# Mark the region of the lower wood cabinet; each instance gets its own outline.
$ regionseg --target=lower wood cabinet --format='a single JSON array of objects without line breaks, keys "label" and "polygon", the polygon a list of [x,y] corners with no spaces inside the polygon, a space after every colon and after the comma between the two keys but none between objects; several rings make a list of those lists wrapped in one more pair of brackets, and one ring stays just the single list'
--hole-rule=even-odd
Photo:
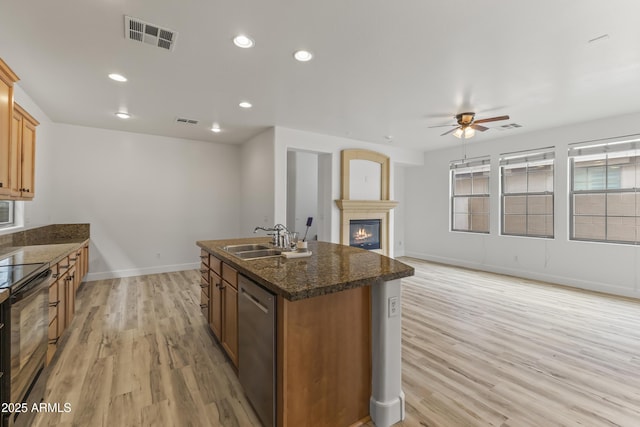
[{"label": "lower wood cabinet", "polygon": [[225,281],[223,281],[222,297],[221,300],[223,306],[222,337],[221,342],[229,357],[237,368],[238,365],[238,311],[237,307],[238,301],[238,293],[236,289]]},{"label": "lower wood cabinet", "polygon": [[48,347],[46,363],[49,364],[55,353],[62,334],[70,324],[74,316],[76,303],[76,294],[79,287],[88,271],[88,266],[89,246],[87,241],[81,248],[70,253],[57,263],[51,267],[52,273],[51,283],[49,287],[49,318]]},{"label": "lower wood cabinet", "polygon": [[221,342],[222,336],[222,279],[215,272],[211,271],[210,278],[210,310],[208,323],[215,337]]},{"label": "lower wood cabinet", "polygon": [[[238,367],[238,310],[237,271],[212,255],[208,254],[207,268],[208,284],[205,285],[203,272],[204,268],[204,258],[201,267],[201,308],[214,335],[219,342],[234,365]],[[205,286],[207,291],[207,306],[205,309],[202,298]]]}]

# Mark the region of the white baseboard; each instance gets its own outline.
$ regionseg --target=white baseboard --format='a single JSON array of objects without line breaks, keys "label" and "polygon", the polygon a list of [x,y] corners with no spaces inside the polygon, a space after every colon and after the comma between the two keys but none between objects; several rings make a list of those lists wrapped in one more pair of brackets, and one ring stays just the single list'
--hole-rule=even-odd
[{"label": "white baseboard", "polygon": [[541,272],[510,268],[502,266],[484,264],[470,261],[410,251],[405,251],[405,256],[445,264],[478,270],[545,282],[592,291],[627,297],[640,298],[640,291],[633,289],[614,286],[610,284],[592,281],[571,277],[555,275]]},{"label": "white baseboard", "polygon": [[84,281],[106,280],[107,279],[121,278],[154,274],[180,271],[191,270],[199,268],[200,264],[198,263],[189,263],[185,264],[180,264],[170,265],[151,267],[110,271],[106,272],[88,273]]}]

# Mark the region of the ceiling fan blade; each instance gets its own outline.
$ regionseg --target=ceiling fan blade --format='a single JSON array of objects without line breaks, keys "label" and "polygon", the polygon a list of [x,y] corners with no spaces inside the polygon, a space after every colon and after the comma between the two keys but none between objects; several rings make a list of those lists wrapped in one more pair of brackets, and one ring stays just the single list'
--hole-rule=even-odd
[{"label": "ceiling fan blade", "polygon": [[455,127],[459,125],[456,124],[449,124],[445,125],[440,125],[430,126],[427,128],[431,128],[448,127],[453,126]]},{"label": "ceiling fan blade", "polygon": [[450,130],[440,135],[443,136],[444,136],[453,132],[460,127],[456,127],[456,128]]},{"label": "ceiling fan blade", "polygon": [[510,118],[508,115],[503,115],[505,116],[500,116],[489,118],[476,120],[475,119],[474,124],[490,122],[496,121],[507,120]]},{"label": "ceiling fan blade", "polygon": [[470,126],[470,127],[476,130],[483,132],[489,129],[488,127],[483,126],[475,124],[474,124]]}]

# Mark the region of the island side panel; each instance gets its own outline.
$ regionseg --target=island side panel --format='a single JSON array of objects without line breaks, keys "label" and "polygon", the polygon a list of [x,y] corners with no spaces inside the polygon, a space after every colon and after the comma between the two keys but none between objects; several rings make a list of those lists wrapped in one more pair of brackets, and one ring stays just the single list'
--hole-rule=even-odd
[{"label": "island side panel", "polygon": [[277,425],[283,427],[307,425],[335,427],[350,426],[369,419],[369,401],[371,394],[371,303],[370,286],[359,288],[292,302],[278,296],[277,323]]}]

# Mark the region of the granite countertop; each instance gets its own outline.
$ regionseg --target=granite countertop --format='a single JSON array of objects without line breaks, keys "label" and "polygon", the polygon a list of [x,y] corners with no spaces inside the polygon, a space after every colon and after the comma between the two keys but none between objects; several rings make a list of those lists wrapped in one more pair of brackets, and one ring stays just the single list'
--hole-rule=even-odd
[{"label": "granite countertop", "polygon": [[289,300],[294,301],[373,284],[378,280],[386,281],[414,275],[414,268],[403,263],[377,253],[344,245],[313,241],[308,242],[308,249],[313,253],[310,257],[286,259],[282,257],[278,257],[248,260],[243,260],[228,253],[221,248],[227,245],[254,243],[269,243],[269,238],[252,238],[198,241],[197,245],[238,270],[241,273],[275,293]]},{"label": "granite countertop", "polygon": [[67,240],[65,243],[60,243],[14,247],[4,247],[0,249],[0,257],[14,257],[13,263],[22,263],[26,264],[33,263],[48,263],[50,266],[57,263],[65,256],[81,247],[87,240],[79,240],[71,242]]}]

